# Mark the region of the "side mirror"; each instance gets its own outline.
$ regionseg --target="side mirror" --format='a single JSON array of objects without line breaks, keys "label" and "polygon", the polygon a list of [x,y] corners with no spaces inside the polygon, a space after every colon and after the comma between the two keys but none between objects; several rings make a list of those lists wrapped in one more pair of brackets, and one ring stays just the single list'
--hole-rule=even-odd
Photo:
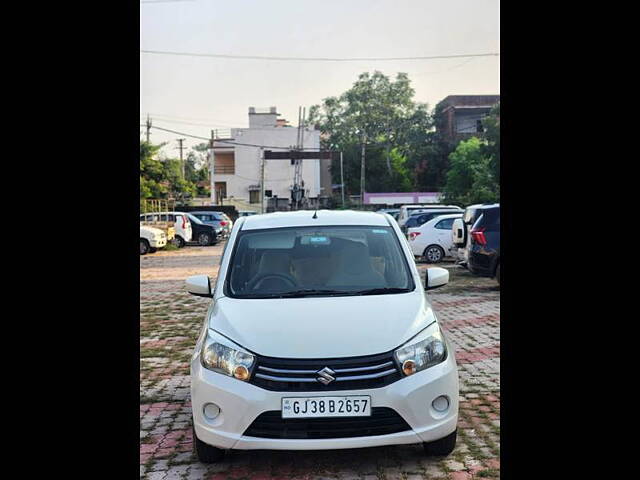
[{"label": "side mirror", "polygon": [[210,280],[209,276],[205,275],[195,275],[187,278],[185,282],[186,286],[186,289],[190,294],[203,297],[213,297],[211,290]]},{"label": "side mirror", "polygon": [[449,274],[448,270],[443,268],[437,267],[427,269],[426,274],[425,290],[429,290],[437,288],[443,286],[447,284],[449,280]]}]

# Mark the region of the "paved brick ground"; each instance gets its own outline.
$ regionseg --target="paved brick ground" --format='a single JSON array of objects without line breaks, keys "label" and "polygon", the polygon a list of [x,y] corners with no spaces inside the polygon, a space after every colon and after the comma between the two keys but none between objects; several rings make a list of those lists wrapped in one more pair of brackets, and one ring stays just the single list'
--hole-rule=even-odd
[{"label": "paved brick ground", "polygon": [[[421,445],[411,445],[349,450],[297,452],[269,451],[231,451],[219,465],[205,465],[198,462],[192,452],[191,416],[188,362],[209,300],[188,295],[183,286],[185,276],[201,273],[216,276],[223,244],[211,247],[189,247],[176,251],[163,251],[140,257],[140,347],[141,359],[140,382],[140,477],[146,479],[276,479],[404,479],[499,479],[500,385],[499,379],[500,311],[499,290],[494,280],[473,277],[465,270],[448,263],[441,264],[451,271],[450,284],[431,293],[431,300],[442,324],[455,346],[461,383],[458,443],[455,451],[448,457],[425,457]],[[423,271],[429,266],[422,264],[418,268]]]}]

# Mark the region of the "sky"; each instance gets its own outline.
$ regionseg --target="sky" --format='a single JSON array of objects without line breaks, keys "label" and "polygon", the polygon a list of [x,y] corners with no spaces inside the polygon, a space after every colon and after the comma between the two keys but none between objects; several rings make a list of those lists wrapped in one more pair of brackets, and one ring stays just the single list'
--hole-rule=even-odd
[{"label": "sky", "polygon": [[[500,53],[500,5],[498,0],[215,0],[140,0],[140,50],[147,50],[216,54],[294,57],[366,58]],[[431,107],[449,94],[500,94],[500,56],[425,60],[330,62],[229,59],[149,54],[140,52],[140,124],[151,114],[153,125],[209,138],[211,129],[226,130],[232,127],[248,127],[248,106],[260,108],[276,106],[279,113],[293,124],[297,124],[298,107],[318,104],[326,97],[339,95],[351,87],[361,72],[378,70],[393,78],[399,72],[407,72],[415,92],[414,101],[426,103]],[[163,150],[166,155],[178,157],[178,135],[151,129],[152,143],[169,142]],[[188,138],[184,143],[188,148],[200,141]]]}]

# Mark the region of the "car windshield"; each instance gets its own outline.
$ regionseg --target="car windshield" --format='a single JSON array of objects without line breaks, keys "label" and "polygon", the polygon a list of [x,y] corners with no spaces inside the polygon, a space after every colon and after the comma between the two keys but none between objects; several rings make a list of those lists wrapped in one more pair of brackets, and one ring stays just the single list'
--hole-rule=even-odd
[{"label": "car windshield", "polygon": [[273,298],[319,296],[360,295],[402,293],[414,290],[415,286],[405,257],[393,229],[389,227],[328,226],[318,227],[280,228],[240,232],[232,258],[226,286],[228,296],[239,298]]}]

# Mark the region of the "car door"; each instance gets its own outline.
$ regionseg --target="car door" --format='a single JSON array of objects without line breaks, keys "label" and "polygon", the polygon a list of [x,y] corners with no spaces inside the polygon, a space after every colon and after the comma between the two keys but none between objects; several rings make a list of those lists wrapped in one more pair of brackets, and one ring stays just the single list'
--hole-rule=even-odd
[{"label": "car door", "polygon": [[446,218],[437,222],[434,226],[436,232],[436,239],[439,245],[450,255],[453,247],[453,244],[451,236],[451,232],[454,220],[454,218]]}]

